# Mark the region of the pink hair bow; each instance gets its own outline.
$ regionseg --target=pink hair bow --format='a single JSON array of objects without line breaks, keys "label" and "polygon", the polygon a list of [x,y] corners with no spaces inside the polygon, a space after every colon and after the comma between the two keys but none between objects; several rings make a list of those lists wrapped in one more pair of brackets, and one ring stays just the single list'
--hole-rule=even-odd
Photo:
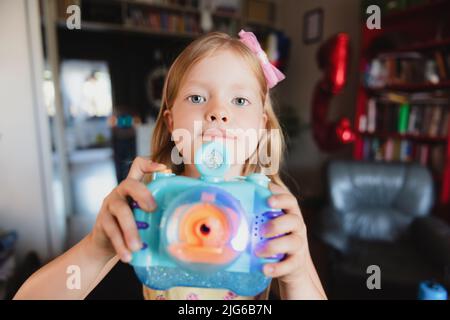
[{"label": "pink hair bow", "polygon": [[273,88],[276,84],[285,79],[285,75],[273,65],[270,62],[266,54],[260,45],[254,33],[241,30],[239,33],[240,41],[242,42],[257,56],[261,63],[267,82],[269,88]]}]

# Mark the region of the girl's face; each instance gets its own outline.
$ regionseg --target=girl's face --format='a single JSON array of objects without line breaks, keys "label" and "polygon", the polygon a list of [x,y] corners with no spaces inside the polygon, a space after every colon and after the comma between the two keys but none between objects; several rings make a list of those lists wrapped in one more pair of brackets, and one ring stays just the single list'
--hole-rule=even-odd
[{"label": "girl's face", "polygon": [[231,50],[221,50],[212,55],[201,60],[187,73],[171,109],[165,111],[164,116],[175,143],[183,158],[185,165],[193,163],[193,155],[201,143],[215,139],[223,139],[228,146],[232,146],[233,154],[232,160],[234,164],[243,164],[248,157],[256,150],[258,142],[267,121],[267,116],[264,112],[263,103],[261,99],[260,88],[254,73],[244,60]]}]

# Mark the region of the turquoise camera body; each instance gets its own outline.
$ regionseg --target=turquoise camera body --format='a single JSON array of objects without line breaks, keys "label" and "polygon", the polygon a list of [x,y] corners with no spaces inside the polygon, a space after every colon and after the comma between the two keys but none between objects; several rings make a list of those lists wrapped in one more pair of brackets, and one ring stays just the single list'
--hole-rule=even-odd
[{"label": "turquoise camera body", "polygon": [[202,177],[198,179],[175,175],[167,172],[158,172],[153,174],[153,180],[147,186],[156,201],[157,209],[150,213],[144,212],[134,203],[133,211],[140,236],[143,242],[143,247],[140,251],[133,253],[131,264],[141,282],[149,288],[163,290],[180,286],[228,289],[239,295],[254,296],[266,289],[271,279],[263,275],[262,268],[265,263],[281,261],[283,255],[266,258],[258,257],[254,254],[256,247],[271,239],[263,238],[261,234],[261,226],[269,220],[281,215],[282,211],[268,206],[267,201],[271,194],[268,188],[269,178],[262,174],[255,174],[226,181],[223,178],[230,165],[226,148],[222,142],[214,141],[202,145],[200,151],[196,153],[195,164]]}]

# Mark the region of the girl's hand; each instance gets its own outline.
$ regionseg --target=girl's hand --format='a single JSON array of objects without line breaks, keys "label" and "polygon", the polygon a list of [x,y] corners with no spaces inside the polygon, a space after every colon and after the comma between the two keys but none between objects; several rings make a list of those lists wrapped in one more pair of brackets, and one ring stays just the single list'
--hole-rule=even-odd
[{"label": "girl's hand", "polygon": [[306,227],[296,198],[284,188],[275,184],[271,183],[270,188],[273,194],[268,200],[270,207],[281,209],[286,213],[268,222],[263,226],[262,233],[265,238],[271,238],[280,235],[286,234],[278,238],[267,241],[264,245],[257,250],[256,255],[263,257],[269,257],[281,253],[286,255],[285,259],[276,263],[269,263],[265,265],[263,270],[266,275],[272,277],[277,277],[282,283],[290,283],[299,280],[304,272],[309,253],[308,247]]},{"label": "girl's hand", "polygon": [[131,197],[139,206],[144,211],[151,212],[156,208],[156,204],[151,193],[142,182],[144,175],[150,173],[157,171],[164,170],[166,166],[138,156],[133,162],[128,175],[103,201],[101,208],[92,231],[89,236],[91,241],[101,253],[107,256],[114,256],[116,253],[123,262],[129,262],[131,259],[131,252],[136,251],[141,249],[142,245],[132,211],[127,200],[127,196]]}]

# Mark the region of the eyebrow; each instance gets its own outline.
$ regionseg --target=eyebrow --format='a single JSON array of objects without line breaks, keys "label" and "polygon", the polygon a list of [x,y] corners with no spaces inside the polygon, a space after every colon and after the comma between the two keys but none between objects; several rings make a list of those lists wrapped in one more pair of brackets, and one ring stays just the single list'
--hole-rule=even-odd
[{"label": "eyebrow", "polygon": [[[211,85],[208,83],[196,80],[192,80],[187,83],[186,86],[196,86],[205,87],[207,88]],[[231,85],[231,89],[238,90],[242,90],[249,89],[247,90],[252,90],[255,89],[251,87],[241,83],[235,83]]]},{"label": "eyebrow", "polygon": [[194,85],[201,86],[208,86],[208,84],[200,81],[194,80],[190,80],[192,81],[188,81],[186,84],[186,86],[192,85],[196,86]]}]

